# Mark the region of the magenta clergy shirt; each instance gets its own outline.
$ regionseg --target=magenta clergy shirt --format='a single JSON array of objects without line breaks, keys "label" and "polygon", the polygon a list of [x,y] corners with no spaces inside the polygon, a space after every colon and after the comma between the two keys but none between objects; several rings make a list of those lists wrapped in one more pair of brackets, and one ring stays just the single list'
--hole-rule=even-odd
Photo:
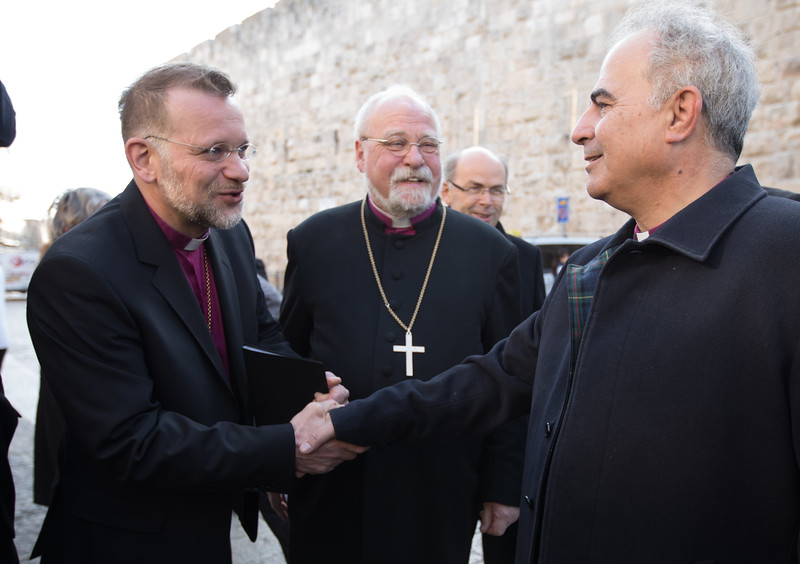
[{"label": "magenta clergy shirt", "polygon": [[[205,242],[209,234],[209,230],[199,239],[194,239],[178,232],[163,221],[151,208],[151,213],[167,238],[174,251],[180,265],[184,272],[201,309],[203,318],[207,320],[207,312],[208,304],[205,274],[204,255],[208,251],[205,247]],[[212,266],[208,256],[209,281],[211,300],[211,318],[210,329],[213,340],[221,359],[228,378],[230,381],[230,372],[223,324],[221,316],[221,310],[217,293]]]}]

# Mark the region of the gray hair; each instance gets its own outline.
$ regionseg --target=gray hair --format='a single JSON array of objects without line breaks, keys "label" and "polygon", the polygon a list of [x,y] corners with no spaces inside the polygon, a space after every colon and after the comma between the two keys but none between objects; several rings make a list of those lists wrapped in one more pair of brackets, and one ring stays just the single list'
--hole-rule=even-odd
[{"label": "gray hair", "polygon": [[655,39],[650,55],[649,78],[654,92],[648,103],[657,108],[662,106],[671,95],[684,86],[695,86],[700,91],[703,101],[703,115],[708,126],[707,142],[715,149],[738,160],[750,119],[759,99],[760,87],[756,69],[756,55],[741,30],[711,9],[682,0],[656,0],[639,3],[627,12],[610,37],[611,46],[632,34],[642,31],[654,31]]},{"label": "gray hair", "polygon": [[384,90],[372,95],[361,107],[356,115],[354,129],[354,136],[356,140],[365,135],[366,123],[371,115],[374,108],[384,102],[388,100],[399,98],[404,98],[408,99],[431,116],[435,126],[437,138],[441,138],[441,125],[438,117],[430,105],[419,94],[409,87],[404,85],[394,85]]}]

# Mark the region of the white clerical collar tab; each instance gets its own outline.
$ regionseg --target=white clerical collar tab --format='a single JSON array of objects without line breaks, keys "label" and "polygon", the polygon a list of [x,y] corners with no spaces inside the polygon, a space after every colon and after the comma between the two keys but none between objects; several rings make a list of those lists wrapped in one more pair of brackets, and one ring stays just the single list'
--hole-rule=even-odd
[{"label": "white clerical collar tab", "polygon": [[635,235],[638,242],[640,242],[648,238],[651,232],[647,231],[642,231],[640,232],[636,232]]},{"label": "white clerical collar tab", "polygon": [[189,242],[184,248],[184,250],[189,252],[193,251],[197,249],[205,242],[209,235],[207,232],[202,238],[192,238]]}]

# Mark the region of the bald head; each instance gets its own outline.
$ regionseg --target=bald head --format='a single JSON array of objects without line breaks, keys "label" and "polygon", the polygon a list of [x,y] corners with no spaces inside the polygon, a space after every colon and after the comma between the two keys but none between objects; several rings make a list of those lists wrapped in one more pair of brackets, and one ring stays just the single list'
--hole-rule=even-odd
[{"label": "bald head", "polygon": [[507,167],[503,158],[484,147],[474,146],[450,156],[444,164],[444,181],[442,187],[442,198],[446,204],[456,210],[473,216],[495,227],[500,219],[507,189]]}]

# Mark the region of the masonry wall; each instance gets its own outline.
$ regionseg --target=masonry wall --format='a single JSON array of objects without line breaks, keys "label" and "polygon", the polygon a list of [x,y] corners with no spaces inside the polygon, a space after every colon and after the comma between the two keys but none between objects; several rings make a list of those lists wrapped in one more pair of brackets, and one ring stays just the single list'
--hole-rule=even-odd
[{"label": "masonry wall", "polygon": [[[443,122],[443,155],[477,143],[504,154],[509,160],[512,195],[507,198],[503,219],[505,227],[527,236],[557,235],[600,236],[614,232],[627,217],[585,194],[585,172],[581,149],[570,142],[570,130],[586,106],[606,49],[606,39],[630,2],[622,0],[336,0],[282,0],[272,9],[264,10],[180,57],[226,70],[241,87],[237,98],[245,113],[249,135],[260,150],[252,164],[244,215],[253,232],[258,255],[266,261],[270,279],[280,287],[285,266],[285,233],[296,224],[321,209],[363,198],[365,187],[354,162],[353,118],[361,104],[373,93],[394,83],[409,84],[429,100]],[[760,58],[759,71],[763,86],[762,101],[754,116],[740,163],[752,162],[763,184],[800,192],[800,0],[720,0],[713,3],[738,23],[753,40]],[[570,197],[570,222],[556,223],[556,198]]]}]

